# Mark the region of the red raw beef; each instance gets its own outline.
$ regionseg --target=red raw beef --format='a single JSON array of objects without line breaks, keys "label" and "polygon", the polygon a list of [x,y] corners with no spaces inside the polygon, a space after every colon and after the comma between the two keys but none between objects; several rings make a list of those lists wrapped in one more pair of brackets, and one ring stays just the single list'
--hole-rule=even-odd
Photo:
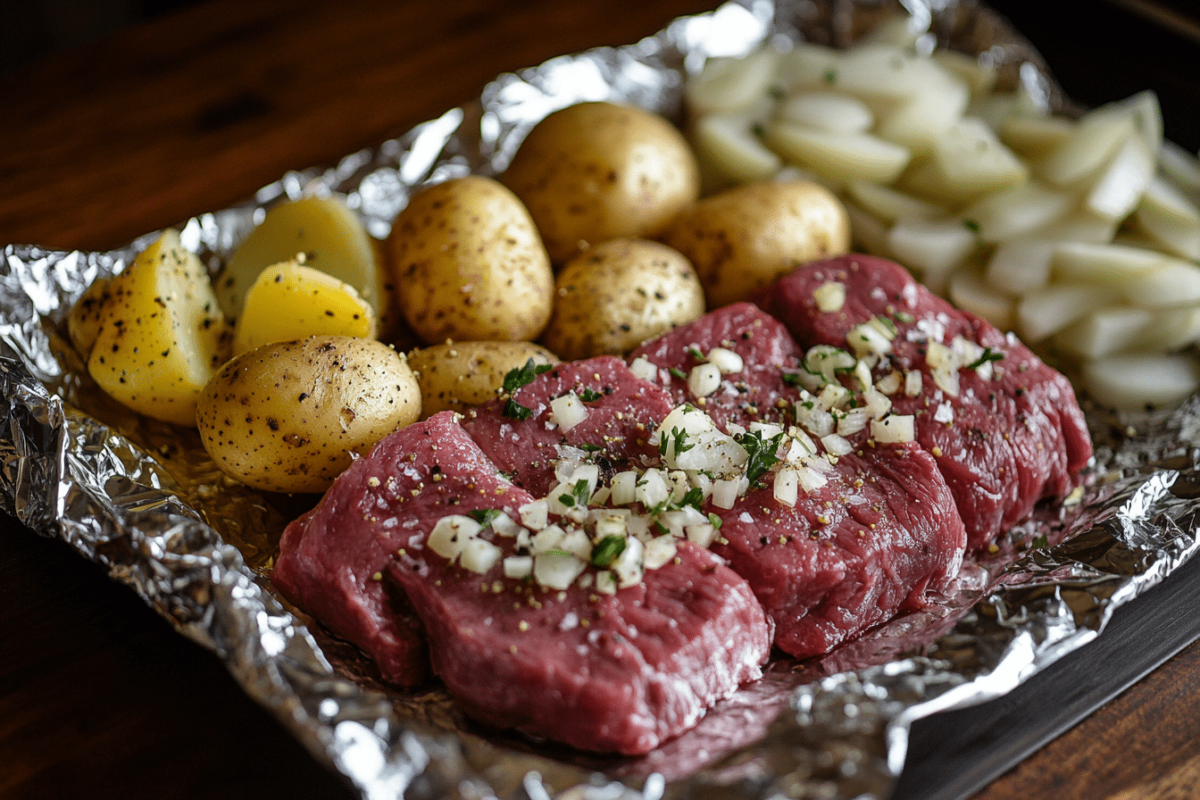
[{"label": "red raw beef", "polygon": [[[514,393],[513,399],[532,412],[529,420],[516,420],[504,415],[505,400],[493,401],[467,412],[462,424],[486,455],[518,485],[541,497],[555,485],[554,464],[559,458],[559,445],[599,448],[607,467],[618,470],[629,464],[641,468],[658,463],[658,451],[648,438],[673,407],[669,396],[661,387],[634,376],[618,357],[604,356],[558,365]],[[550,401],[573,390],[595,392],[598,398],[584,403],[588,410],[586,418],[565,433],[550,421]]]},{"label": "red raw beef", "polygon": [[338,479],[314,510],[286,527],[271,581],[286,597],[337,634],[370,653],[385,680],[409,688],[427,678],[427,656],[419,621],[403,604],[389,601],[381,576],[399,550],[421,546],[428,531],[426,521],[455,513],[458,502],[444,493],[424,490],[442,485],[472,486],[472,494],[484,492],[491,506],[517,508],[533,499],[528,493],[506,482],[449,413],[442,413],[381,440],[368,458],[356,460]]},{"label": "red raw beef", "polygon": [[[448,411],[388,436],[337,479],[314,511],[286,530],[273,580],[286,596],[342,636],[363,647],[376,659],[386,680],[412,686],[417,652],[414,617],[427,636],[434,670],[468,714],[487,723],[593,750],[639,754],[694,725],[712,703],[733,693],[739,684],[757,679],[770,647],[769,623],[746,583],[708,552],[680,540],[676,559],[646,574],[641,582],[606,596],[576,586],[558,593],[503,574],[502,560],[483,575],[449,564],[426,546],[427,537],[440,518],[485,509],[502,509],[513,519],[532,496],[505,480]],[[515,553],[516,541],[486,531],[506,555]]]},{"label": "red raw beef", "polygon": [[[786,385],[783,378],[784,368],[793,372],[803,352],[779,321],[751,303],[737,303],[713,311],[694,321],[643,344],[629,355],[629,362],[642,356],[660,368],[660,377],[676,404],[691,402],[709,414],[723,431],[730,420],[745,427],[750,421],[779,422],[786,420],[789,412],[779,405],[789,406],[797,397],[796,388]],[[718,391],[704,398],[694,398],[688,390],[686,374],[699,363],[693,353],[697,351],[705,355],[715,347],[723,347],[733,351],[743,358],[744,370],[726,377]]]},{"label": "red raw beef", "polygon": [[[849,329],[879,315],[892,320],[898,331],[885,365],[878,368],[921,372],[923,391],[913,398],[900,393],[892,397],[894,413],[915,415],[917,442],[935,457],[966,526],[970,548],[985,548],[999,534],[1028,517],[1040,499],[1064,497],[1076,484],[1076,474],[1090,460],[1092,449],[1086,423],[1068,380],[1037,357],[1013,335],[1006,335],[977,316],[957,309],[916,282],[901,266],[882,258],[852,255],[810,263],[755,294],[754,300],[786,325],[800,343],[846,347]],[[965,368],[958,370],[959,392],[956,396],[937,388],[925,357],[931,340],[949,345],[956,335],[991,351],[991,372]],[[845,303],[838,312],[820,312],[812,292],[829,280],[845,285]],[[942,418],[952,411],[952,422],[934,419],[943,403]]]},{"label": "red raw beef", "polygon": [[[722,517],[721,538],[711,547],[748,581],[775,624],[775,645],[797,658],[822,654],[841,642],[904,611],[926,606],[926,594],[944,589],[959,571],[966,539],[962,522],[933,459],[915,444],[864,446],[866,435],[858,437],[858,451],[841,456],[825,475],[829,483],[811,492],[800,491],[793,509],[774,500],[772,472],[764,477],[765,488],[750,491],[729,510],[707,508]],[[756,421],[786,422],[791,406],[799,397],[799,389],[784,382],[783,374],[795,372],[802,350],[779,322],[750,303],[724,307],[641,346],[629,359],[644,357],[661,367],[676,403],[689,402],[703,408],[724,428],[730,423],[745,427]],[[669,376],[670,367],[688,370],[698,362],[687,351],[693,347],[704,353],[719,345],[742,355],[746,369],[728,376],[721,389],[701,401],[691,396],[685,380]]]}]

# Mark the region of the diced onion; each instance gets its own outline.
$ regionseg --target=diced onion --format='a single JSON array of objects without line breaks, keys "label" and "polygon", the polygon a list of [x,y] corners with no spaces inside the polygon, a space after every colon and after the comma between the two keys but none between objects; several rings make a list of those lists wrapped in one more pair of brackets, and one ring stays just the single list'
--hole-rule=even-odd
[{"label": "diced onion", "polygon": [[828,453],[837,456],[846,455],[853,451],[853,446],[847,439],[840,435],[836,434],[831,434],[821,438],[822,443]]},{"label": "diced onion", "polygon": [[773,495],[775,500],[789,507],[794,507],[798,496],[798,477],[796,469],[789,467],[784,467],[778,471],[775,477],[773,487]]},{"label": "diced onion", "polygon": [[728,509],[732,508],[738,498],[740,485],[740,479],[722,479],[714,481],[712,499],[713,505],[719,508]]},{"label": "diced onion", "polygon": [[539,499],[521,506],[518,510],[519,515],[524,526],[532,530],[540,530],[546,527],[548,523],[548,516],[549,510],[548,503],[543,499]]},{"label": "diced onion", "polygon": [[540,585],[555,589],[564,590],[570,587],[572,583],[583,571],[586,567],[586,563],[572,555],[556,551],[537,554],[534,558],[533,571],[534,580]]},{"label": "diced onion", "polygon": [[722,347],[712,348],[708,355],[708,362],[716,366],[721,374],[734,374],[740,372],[744,369],[744,360],[739,354],[731,350]]},{"label": "diced onion", "polygon": [[615,475],[610,485],[611,491],[610,500],[614,506],[623,506],[632,504],[636,499],[636,488],[638,477],[636,471],[628,470]]},{"label": "diced onion", "polygon": [[913,441],[915,436],[914,429],[914,419],[912,415],[892,415],[880,420],[871,420],[871,435],[877,442],[890,443],[896,443]]},{"label": "diced onion", "polygon": [[479,538],[472,538],[465,543],[460,555],[460,564],[466,569],[479,574],[486,573],[499,561],[502,554],[501,549],[487,540]]},{"label": "diced onion", "polygon": [[534,560],[532,556],[509,556],[503,560],[503,570],[506,577],[512,579],[523,579],[529,577],[532,573]]},{"label": "diced onion", "polygon": [[688,389],[694,397],[706,397],[712,394],[720,387],[721,379],[721,371],[715,364],[705,363],[696,366],[690,371],[687,381]]},{"label": "diced onion", "polygon": [[674,538],[663,536],[650,541],[644,547],[643,560],[644,568],[648,570],[658,569],[671,561],[677,555],[677,546]]},{"label": "diced onion", "polygon": [[829,281],[816,288],[813,293],[819,312],[828,313],[840,311],[844,305],[845,299],[845,286],[839,282]]},{"label": "diced onion", "polygon": [[427,543],[431,550],[452,563],[460,555],[467,541],[473,539],[482,529],[482,525],[469,517],[461,515],[450,515],[440,519],[435,525],[427,539]]},{"label": "diced onion", "polygon": [[565,395],[553,399],[550,403],[551,408],[550,421],[555,423],[565,432],[569,431],[585,419],[588,414],[588,409],[572,390]]},{"label": "diced onion", "polygon": [[647,381],[656,382],[658,378],[658,367],[643,356],[633,359],[629,366],[631,372],[637,377]]}]

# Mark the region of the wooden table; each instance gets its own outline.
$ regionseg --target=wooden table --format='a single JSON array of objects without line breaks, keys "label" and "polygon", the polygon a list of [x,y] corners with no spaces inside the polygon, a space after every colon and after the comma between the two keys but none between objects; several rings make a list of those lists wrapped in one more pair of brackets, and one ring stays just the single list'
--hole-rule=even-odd
[{"label": "wooden table", "polygon": [[[485,0],[317,2],[313,0],[211,0],[0,78],[0,243],[34,243],[57,248],[107,249],[200,212],[232,205],[289,169],[322,164],[390,137],[471,97],[495,74],[596,45],[630,43],[681,14],[708,10],[712,0],[534,0],[506,5]],[[284,730],[246,697],[215,658],[178,635],[130,592],[60,543],[36,537],[8,517],[0,534],[0,797],[352,797],[340,780],[317,765]],[[1188,796],[1200,780],[1200,645],[1193,645],[1099,712],[988,787],[978,798],[1162,798]],[[1166,34],[1123,2],[1092,9],[1073,37],[1063,37],[1027,3],[999,3],[1051,58],[1071,93],[1089,103],[1116,99],[1151,84],[1165,101],[1168,135],[1195,150],[1200,89],[1191,66],[1200,48],[1188,33]],[[1114,54],[1125,55],[1123,35],[1141,26],[1158,37],[1141,46],[1156,60],[1127,68],[1113,63]]]}]

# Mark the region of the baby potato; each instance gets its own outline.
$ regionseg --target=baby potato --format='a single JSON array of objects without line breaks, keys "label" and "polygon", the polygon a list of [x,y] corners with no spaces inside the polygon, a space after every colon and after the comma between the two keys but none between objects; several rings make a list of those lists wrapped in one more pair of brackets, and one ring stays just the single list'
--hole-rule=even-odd
[{"label": "baby potato", "polygon": [[228,361],[204,387],[196,410],[196,421],[204,447],[222,471],[255,489],[292,493],[322,492],[351,462],[353,454],[366,454],[377,440],[419,419],[422,399],[416,380],[404,357],[380,341],[323,334],[296,341],[270,343]]},{"label": "baby potato", "polygon": [[607,241],[579,253],[564,266],[556,278],[555,311],[541,342],[564,359],[575,360],[603,354],[624,354],[648,339],[702,316],[705,311],[704,293],[695,271],[686,258],[677,251],[661,243],[635,238],[621,238]]},{"label": "baby potato", "polygon": [[197,398],[209,378],[224,360],[228,349],[228,328],[218,306],[207,272],[197,256],[181,246],[177,231],[167,230],[125,269],[111,280],[99,310],[99,324],[87,363],[88,373],[105,392],[126,406],[149,417],[181,425],[194,426]]},{"label": "baby potato", "polygon": [[289,341],[311,335],[326,334],[342,335],[360,338],[372,338],[375,332],[375,317],[371,308],[353,287],[323,272],[306,266],[302,258],[267,267],[247,292],[242,314],[237,321],[233,343],[233,356],[269,343],[279,341]]},{"label": "baby potato", "polygon": [[223,311],[231,318],[239,318],[248,292],[262,271],[269,266],[290,260],[303,253],[307,265],[354,287],[379,318],[386,313],[388,300],[384,284],[385,274],[378,262],[375,240],[371,238],[356,213],[336,196],[310,196],[293,201],[284,202],[269,208],[264,218],[238,247],[215,279],[214,286]]},{"label": "baby potato", "polygon": [[422,396],[422,418],[447,410],[461,411],[484,403],[496,397],[508,372],[523,367],[531,358],[535,365],[557,364],[559,359],[547,349],[531,342],[477,342],[448,342],[419,349],[409,353],[408,364],[416,373]]},{"label": "baby potato", "polygon": [[550,114],[529,132],[501,179],[520,197],[534,218],[553,264],[562,264],[579,250],[583,242],[593,245],[617,237],[656,237],[677,213],[697,199],[700,185],[698,164],[682,133],[661,116],[638,108],[605,102],[591,102],[570,106]]},{"label": "baby potato", "polygon": [[392,252],[391,266],[396,295],[405,320],[423,341],[433,343],[448,339],[468,341],[511,341],[536,339],[550,318],[554,277],[546,253],[529,213],[513,193],[492,178],[469,176],[439,183],[416,193],[395,221],[388,242]]},{"label": "baby potato", "polygon": [[749,184],[704,198],[681,213],[660,239],[680,252],[692,262],[704,288],[710,309],[746,299],[753,290],[766,285],[810,260],[847,253],[850,244],[847,210],[831,191],[813,182],[800,180]]}]

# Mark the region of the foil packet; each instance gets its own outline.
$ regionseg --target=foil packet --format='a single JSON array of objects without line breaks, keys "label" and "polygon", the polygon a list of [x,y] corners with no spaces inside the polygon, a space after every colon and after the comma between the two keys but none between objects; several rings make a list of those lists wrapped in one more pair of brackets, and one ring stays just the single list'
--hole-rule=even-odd
[{"label": "foil packet", "polygon": [[[715,707],[696,728],[640,759],[585,755],[517,736],[481,730],[463,717],[440,686],[402,693],[379,682],[368,660],[283,601],[271,587],[270,572],[281,529],[314,499],[265,496],[231,482],[211,463],[195,435],[137,416],[98,392],[64,333],[71,305],[95,279],[120,271],[158,232],[111,252],[60,252],[27,245],[5,245],[0,266],[0,443],[2,507],[35,532],[62,539],[131,588],[189,638],[217,653],[248,694],[276,715],[319,761],[342,773],[364,798],[488,798],[584,800],[703,800],[707,798],[887,798],[903,767],[911,724],[924,716],[997,698],[1101,634],[1114,611],[1156,585],[1200,548],[1200,398],[1160,415],[1130,415],[1087,409],[1097,451],[1083,492],[1049,508],[1005,537],[998,552],[965,567],[953,590],[927,611],[898,618],[814,662],[775,661],[763,678]],[[461,174],[499,174],[530,127],[550,111],[577,101],[606,99],[634,103],[680,119],[684,78],[710,57],[741,54],[766,41],[812,41],[843,47],[898,13],[920,32],[918,47],[949,47],[986,60],[1050,109],[1070,108],[1038,54],[999,16],[979,3],[928,0],[803,2],[739,0],[702,15],[681,18],[636,44],[563,56],[522,72],[499,76],[474,100],[383,144],[347,156],[332,168],[290,172],[240,206],[197,216],[180,225],[182,242],[215,270],[276,201],[321,192],[343,193],[379,239],[417,186]]]}]

